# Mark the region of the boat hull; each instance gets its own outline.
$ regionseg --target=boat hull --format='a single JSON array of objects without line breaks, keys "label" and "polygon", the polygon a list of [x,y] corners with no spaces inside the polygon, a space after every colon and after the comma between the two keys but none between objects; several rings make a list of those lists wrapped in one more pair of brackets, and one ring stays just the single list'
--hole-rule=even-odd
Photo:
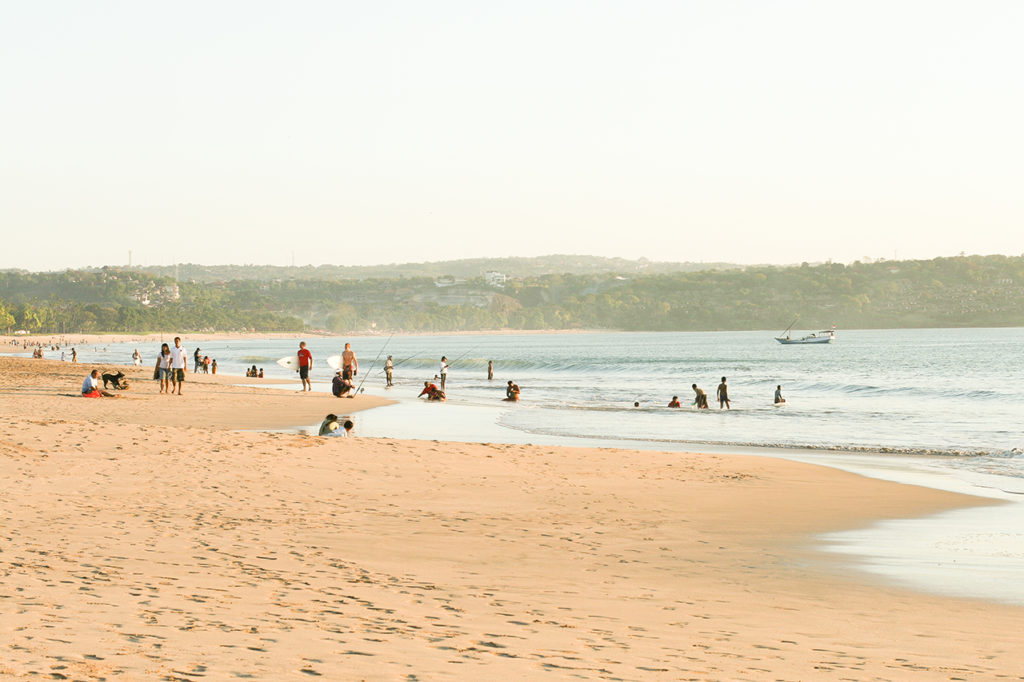
[{"label": "boat hull", "polygon": [[799,345],[822,344],[832,343],[835,338],[828,336],[830,337],[819,337],[795,339],[791,339],[776,337],[775,340],[784,345]]}]

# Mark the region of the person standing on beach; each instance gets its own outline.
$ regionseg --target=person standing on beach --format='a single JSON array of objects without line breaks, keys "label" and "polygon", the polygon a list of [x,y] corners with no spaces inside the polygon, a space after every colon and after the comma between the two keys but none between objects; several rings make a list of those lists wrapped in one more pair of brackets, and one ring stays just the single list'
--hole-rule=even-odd
[{"label": "person standing on beach", "polygon": [[157,362],[157,373],[160,383],[160,393],[170,395],[173,390],[171,386],[171,377],[172,373],[171,364],[171,353],[168,344],[162,343],[161,350]]},{"label": "person standing on beach", "polygon": [[726,383],[726,377],[723,376],[716,392],[718,401],[720,402],[720,409],[731,409],[728,394],[728,389]]},{"label": "person standing on beach", "polygon": [[72,363],[77,363],[77,352],[75,348],[71,348]]},{"label": "person standing on beach", "polygon": [[174,347],[170,349],[172,374],[173,378],[172,381],[177,385],[177,393],[180,397],[182,393],[182,387],[187,369],[187,355],[185,350],[181,345],[181,341],[180,337],[174,337]]},{"label": "person standing on beach", "polygon": [[194,353],[194,360],[193,373],[197,373],[199,371],[200,359],[200,349],[197,347]]},{"label": "person standing on beach", "polygon": [[386,388],[389,388],[393,386],[393,381],[392,383],[394,365],[393,360],[391,355],[389,355],[386,361],[384,366],[384,370],[386,375]]},{"label": "person standing on beach", "polygon": [[350,343],[346,343],[342,356],[342,361],[343,377],[352,381],[358,373],[358,361],[355,353],[352,351]]},{"label": "person standing on beach", "polygon": [[493,367],[493,361],[489,360],[487,368],[487,380],[493,380],[494,376]]},{"label": "person standing on beach", "polygon": [[211,370],[213,375],[216,375],[217,369],[217,363],[216,359],[213,359],[211,363]]},{"label": "person standing on beach", "polygon": [[445,391],[446,387],[446,382],[447,372],[449,367],[446,356],[441,357],[439,376],[440,378],[440,387],[441,391]]},{"label": "person standing on beach", "polygon": [[777,385],[777,388],[774,395],[774,403],[775,405],[786,403],[786,399],[782,397],[781,389],[781,385]]},{"label": "person standing on beach", "polygon": [[312,356],[310,351],[306,349],[306,342],[302,341],[299,345],[299,349],[297,353],[300,379],[302,383],[302,392],[311,391],[311,383],[309,379],[309,372],[312,366]]}]

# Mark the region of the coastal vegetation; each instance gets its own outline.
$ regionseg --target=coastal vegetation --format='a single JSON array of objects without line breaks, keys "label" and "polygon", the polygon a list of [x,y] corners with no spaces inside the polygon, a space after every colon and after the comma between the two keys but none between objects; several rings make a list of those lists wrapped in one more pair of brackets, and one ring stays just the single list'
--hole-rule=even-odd
[{"label": "coastal vegetation", "polygon": [[188,331],[322,331],[331,332],[391,331],[430,332],[499,329],[614,329],[654,331],[780,329],[799,316],[801,328],[1024,326],[1024,257],[962,256],[919,261],[885,261],[785,266],[714,267],[703,270],[637,267],[649,262],[625,261],[633,265],[615,270],[526,274],[516,270],[497,272],[497,261],[480,260],[471,276],[446,273],[443,264],[429,264],[443,274],[390,277],[255,277],[246,270],[263,266],[222,266],[232,278],[209,281],[114,267],[46,273],[0,271],[0,328],[38,333],[73,332],[138,332],[165,329]]}]

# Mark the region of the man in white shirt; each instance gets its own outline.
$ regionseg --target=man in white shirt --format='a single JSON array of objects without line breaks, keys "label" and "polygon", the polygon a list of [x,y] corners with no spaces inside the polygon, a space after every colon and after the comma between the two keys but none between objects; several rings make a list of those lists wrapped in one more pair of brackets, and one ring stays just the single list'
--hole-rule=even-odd
[{"label": "man in white shirt", "polygon": [[83,397],[97,398],[100,397],[118,397],[108,392],[99,389],[100,381],[100,374],[99,370],[94,370],[84,380],[81,391]]},{"label": "man in white shirt", "polygon": [[170,348],[171,358],[171,366],[172,374],[176,380],[178,392],[177,390],[178,395],[181,395],[182,385],[185,379],[185,375],[187,370],[187,357],[185,349],[181,345],[181,341],[180,337],[175,337],[174,342],[174,347]]},{"label": "man in white shirt", "polygon": [[446,381],[447,373],[449,365],[448,365],[446,356],[442,356],[440,364],[440,387],[443,392],[446,386]]}]

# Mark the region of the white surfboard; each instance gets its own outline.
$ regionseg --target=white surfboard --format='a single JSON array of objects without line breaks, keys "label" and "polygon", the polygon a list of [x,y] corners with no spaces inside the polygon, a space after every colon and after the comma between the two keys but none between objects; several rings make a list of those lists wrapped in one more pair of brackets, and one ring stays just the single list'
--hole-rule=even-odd
[{"label": "white surfboard", "polygon": [[334,370],[338,370],[342,368],[342,360],[341,355],[333,355],[326,358],[326,364]]},{"label": "white surfboard", "polygon": [[287,369],[296,370],[298,369],[298,359],[297,355],[292,355],[281,358],[276,361],[277,364]]}]

